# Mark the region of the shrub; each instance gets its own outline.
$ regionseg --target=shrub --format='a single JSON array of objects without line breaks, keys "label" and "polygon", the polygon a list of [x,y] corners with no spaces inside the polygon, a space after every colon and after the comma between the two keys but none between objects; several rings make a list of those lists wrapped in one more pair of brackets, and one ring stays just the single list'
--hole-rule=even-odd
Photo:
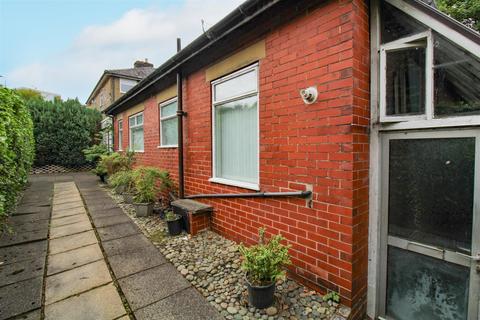
[{"label": "shrub", "polygon": [[100,161],[106,169],[108,175],[112,175],[117,172],[125,170],[131,170],[134,159],[134,152],[127,152],[126,154],[122,154],[114,152],[110,154],[101,156],[101,160]]},{"label": "shrub", "polygon": [[30,170],[34,156],[34,149],[33,126],[31,118],[27,108],[23,101],[16,93],[9,89],[1,87],[0,92],[0,228],[4,228],[4,221],[7,214],[14,206],[18,193],[23,187],[27,180],[27,176]]},{"label": "shrub", "polygon": [[173,186],[169,176],[169,173],[154,167],[137,167],[133,172],[133,177],[135,189],[135,193],[134,198],[135,202],[140,203],[150,203],[154,202],[157,198],[160,192],[169,190]]},{"label": "shrub", "polygon": [[69,167],[73,167],[86,164],[87,162],[82,151],[92,145],[96,141],[100,128],[101,114],[96,110],[87,108],[81,104],[78,100],[69,100],[65,101],[57,100],[53,102],[46,101],[42,99],[29,99],[27,102],[34,124],[34,134],[36,145],[36,154],[35,165],[40,166],[50,164],[54,164]]},{"label": "shrub", "polygon": [[90,162],[93,164],[97,164],[103,155],[107,155],[111,152],[109,152],[107,147],[103,144],[97,144],[83,150],[82,151],[85,157],[86,161]]},{"label": "shrub", "polygon": [[239,250],[243,257],[242,269],[247,272],[247,278],[252,285],[257,286],[262,286],[270,284],[278,279],[284,278],[285,274],[284,267],[291,263],[288,251],[289,247],[281,244],[284,239],[282,235],[274,235],[269,241],[265,241],[265,228],[259,228],[259,244],[247,248],[242,243],[239,247]]},{"label": "shrub", "polygon": [[134,181],[133,172],[130,170],[126,170],[122,171],[119,171],[110,176],[108,180],[109,180],[109,184],[114,188],[125,187],[125,191],[131,193],[129,192],[133,192],[134,188]]}]

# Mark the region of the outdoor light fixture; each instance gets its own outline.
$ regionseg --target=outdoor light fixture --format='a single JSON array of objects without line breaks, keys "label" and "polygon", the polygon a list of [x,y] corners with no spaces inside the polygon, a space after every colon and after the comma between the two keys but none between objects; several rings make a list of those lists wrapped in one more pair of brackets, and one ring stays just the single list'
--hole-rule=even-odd
[{"label": "outdoor light fixture", "polygon": [[318,97],[318,91],[316,87],[312,86],[305,89],[300,90],[300,95],[302,98],[305,104],[311,104],[315,103]]}]

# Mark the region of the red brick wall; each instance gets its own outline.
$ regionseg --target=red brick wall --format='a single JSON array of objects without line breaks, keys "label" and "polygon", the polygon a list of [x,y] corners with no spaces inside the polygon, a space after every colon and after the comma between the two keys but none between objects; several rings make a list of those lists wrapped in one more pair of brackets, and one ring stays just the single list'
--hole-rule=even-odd
[{"label": "red brick wall", "polygon": [[[342,297],[342,302],[353,306],[355,315],[360,317],[366,305],[368,218],[368,178],[369,74],[369,41],[368,8],[364,1],[356,0],[332,0],[266,35],[266,57],[259,62],[260,92],[260,186],[262,191],[285,191],[313,189],[313,200],[310,208],[307,200],[295,198],[243,199],[211,199],[203,201],[214,206],[212,226],[215,231],[238,242],[255,243],[258,228],[265,226],[269,234],[282,233],[292,246],[291,252],[293,264],[291,271],[304,282],[322,291],[329,289],[338,291]],[[184,109],[189,113],[185,119],[185,164],[186,194],[246,192],[252,191],[209,182],[212,175],[211,96],[210,83],[205,81],[205,69],[188,76],[184,83]],[[159,150],[158,107],[152,98],[145,103],[145,153],[138,157],[141,163],[169,169],[176,176],[176,150]],[[318,103],[305,105],[299,95],[299,90],[313,85],[317,86],[319,93]],[[124,120],[124,142],[128,144],[128,122]]]}]

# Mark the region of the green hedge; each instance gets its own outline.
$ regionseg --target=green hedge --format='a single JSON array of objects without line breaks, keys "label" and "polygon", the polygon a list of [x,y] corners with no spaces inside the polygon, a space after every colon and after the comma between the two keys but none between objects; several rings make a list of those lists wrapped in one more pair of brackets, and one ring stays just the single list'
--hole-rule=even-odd
[{"label": "green hedge", "polygon": [[82,151],[92,145],[98,137],[100,128],[101,114],[96,110],[88,109],[77,100],[73,100],[49,102],[41,99],[29,99],[27,103],[31,112],[34,125],[34,132],[36,147],[36,152],[35,165],[38,166],[53,164],[69,167],[73,167],[83,165],[87,163],[84,155]]},{"label": "green hedge", "polygon": [[32,164],[34,156],[34,147],[33,126],[31,116],[25,103],[18,94],[11,90],[6,88],[0,88],[0,227],[2,226],[2,222],[9,211],[14,206],[18,193],[23,187],[27,180],[27,176]]}]

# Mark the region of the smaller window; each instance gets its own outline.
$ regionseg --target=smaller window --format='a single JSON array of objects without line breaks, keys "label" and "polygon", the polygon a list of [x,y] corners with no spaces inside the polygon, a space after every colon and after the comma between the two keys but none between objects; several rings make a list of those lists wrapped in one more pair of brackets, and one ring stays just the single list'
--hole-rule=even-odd
[{"label": "smaller window", "polygon": [[120,91],[121,93],[125,93],[127,92],[137,84],[137,81],[128,79],[120,79]]},{"label": "smaller window", "polygon": [[118,150],[121,151],[123,150],[123,120],[118,120]]},{"label": "smaller window", "polygon": [[129,128],[130,132],[129,143],[129,148],[131,151],[144,152],[144,140],[143,117],[143,112],[141,112],[135,115],[134,115],[129,118]]},{"label": "smaller window", "polygon": [[178,106],[176,98],[174,98],[159,105],[160,109],[160,145],[163,147],[177,147],[178,143],[178,118],[176,113]]}]

